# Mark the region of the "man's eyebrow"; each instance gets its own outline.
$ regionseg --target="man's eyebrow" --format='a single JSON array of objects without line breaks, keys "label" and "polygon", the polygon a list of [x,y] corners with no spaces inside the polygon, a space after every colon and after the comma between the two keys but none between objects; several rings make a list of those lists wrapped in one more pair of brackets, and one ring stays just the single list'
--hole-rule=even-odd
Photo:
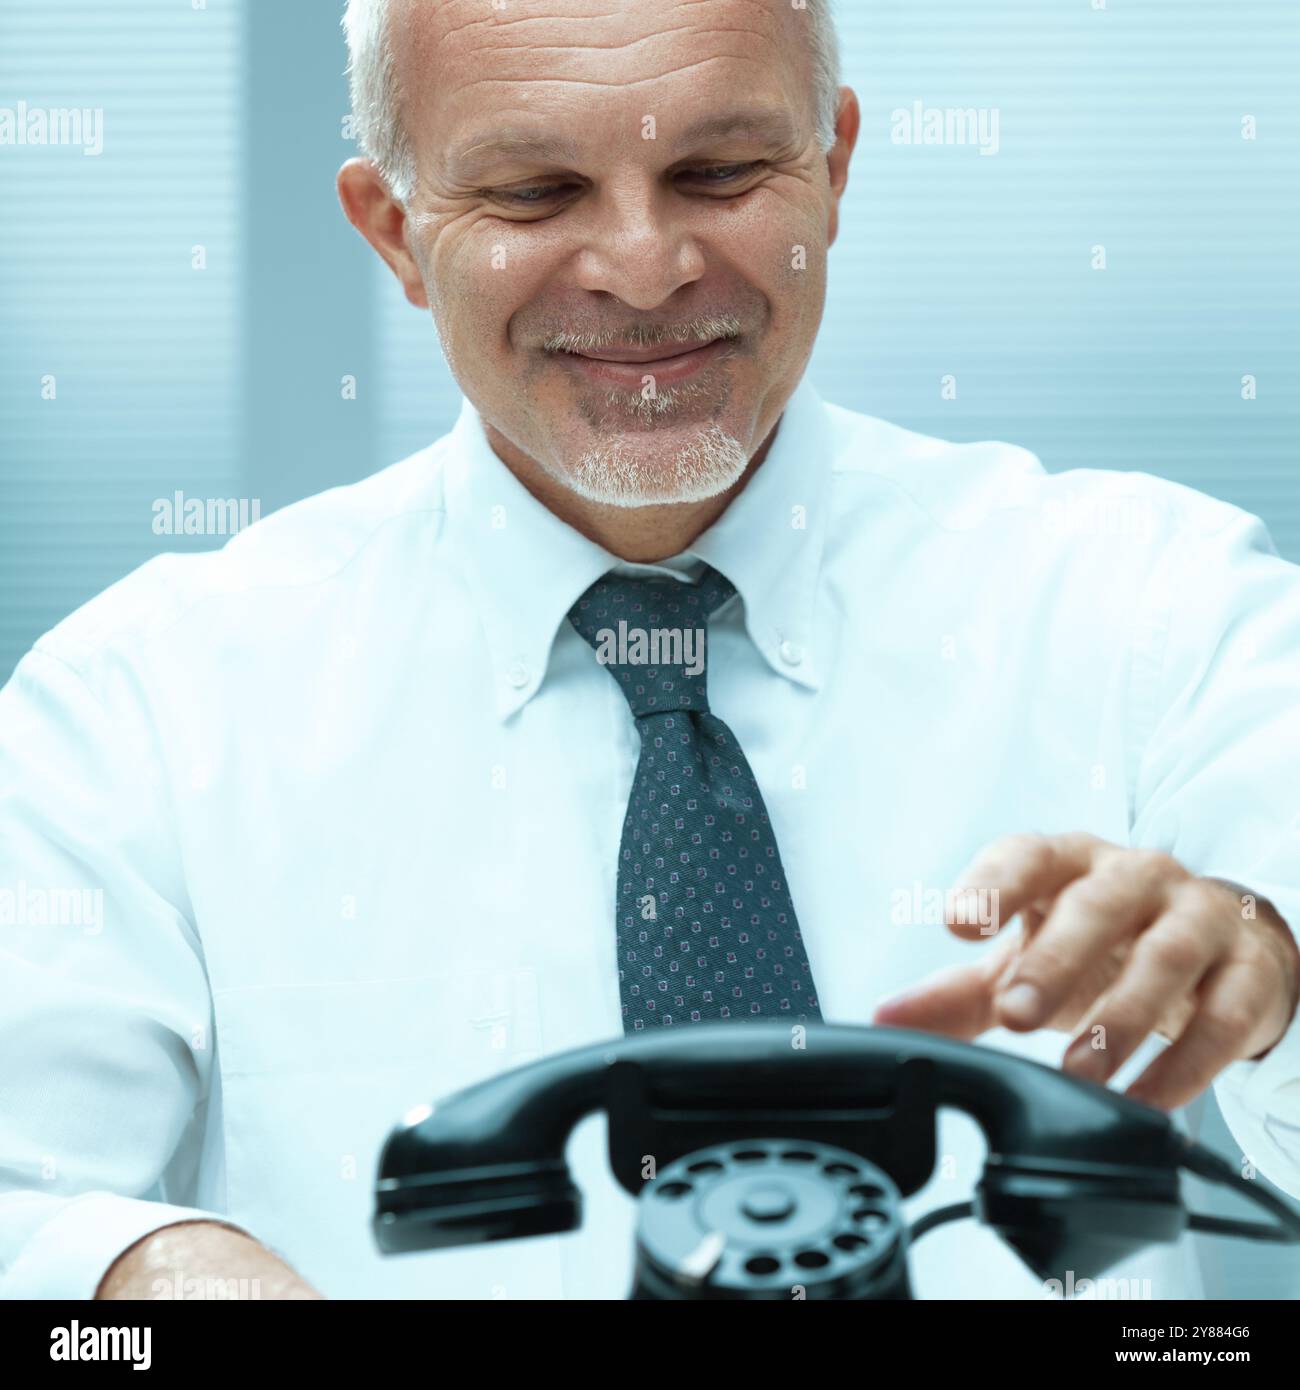
[{"label": "man's eyebrow", "polygon": [[447,161],[450,171],[463,178],[471,178],[487,168],[496,160],[513,158],[532,159],[573,165],[579,160],[575,142],[559,137],[542,136],[524,131],[503,129],[485,138],[473,140],[453,149]]},{"label": "man's eyebrow", "polygon": [[676,138],[676,144],[684,148],[734,136],[743,136],[778,147],[794,143],[798,133],[797,124],[789,110],[766,107],[740,109],[707,117],[688,126]]},{"label": "man's eyebrow", "polygon": [[[513,158],[535,160],[575,166],[581,160],[576,142],[559,136],[546,136],[527,131],[503,129],[483,138],[475,138],[454,148],[448,156],[447,165],[452,174],[467,181],[482,174],[494,161]],[[716,114],[696,121],[681,131],[673,142],[681,149],[687,149],[712,141],[737,136],[746,137],[777,147],[791,144],[797,139],[798,127],[791,113],[782,109],[755,107]]]}]

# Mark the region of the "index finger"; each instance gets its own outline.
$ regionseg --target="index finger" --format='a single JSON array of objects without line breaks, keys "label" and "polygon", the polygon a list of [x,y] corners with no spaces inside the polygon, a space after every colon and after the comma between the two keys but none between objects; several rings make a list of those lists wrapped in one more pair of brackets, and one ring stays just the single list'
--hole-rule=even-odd
[{"label": "index finger", "polygon": [[[1065,886],[1090,872],[1100,850],[1113,848],[1098,837],[1082,832],[1051,836],[1040,834],[1012,834],[997,839],[980,851],[961,874],[950,898],[946,918],[948,927],[958,936],[972,940],[994,934],[1021,912],[1042,900],[1052,900]],[[969,905],[971,893],[995,895],[991,900],[997,904],[996,921],[991,924],[971,919]]]}]

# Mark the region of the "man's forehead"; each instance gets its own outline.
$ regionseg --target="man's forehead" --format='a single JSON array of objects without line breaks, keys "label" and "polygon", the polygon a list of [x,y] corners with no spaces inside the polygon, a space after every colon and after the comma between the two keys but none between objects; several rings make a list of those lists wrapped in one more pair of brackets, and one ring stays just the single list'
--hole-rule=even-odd
[{"label": "man's forehead", "polygon": [[515,96],[526,103],[529,84],[566,84],[574,90],[587,85],[598,98],[601,87],[627,90],[697,68],[705,80],[709,66],[744,64],[756,80],[765,66],[774,76],[788,68],[791,44],[809,21],[807,10],[795,10],[788,0],[507,0],[499,9],[489,0],[392,0],[391,35],[398,78],[408,103],[424,107],[429,102],[478,95],[485,101]]},{"label": "man's forehead", "polygon": [[574,43],[581,43],[585,32],[593,45],[605,45],[613,41],[634,42],[645,37],[679,30],[724,29],[773,35],[782,32],[787,19],[794,17],[795,27],[807,11],[797,10],[790,0],[502,0],[499,5],[490,0],[389,0],[395,32],[417,41],[487,44],[497,40],[510,45],[530,45],[548,40],[538,37],[548,31],[564,31]]}]

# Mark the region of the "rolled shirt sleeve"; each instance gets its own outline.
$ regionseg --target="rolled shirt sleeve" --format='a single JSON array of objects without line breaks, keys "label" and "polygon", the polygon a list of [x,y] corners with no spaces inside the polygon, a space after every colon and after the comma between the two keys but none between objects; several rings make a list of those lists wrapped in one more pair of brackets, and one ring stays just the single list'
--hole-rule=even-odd
[{"label": "rolled shirt sleeve", "polygon": [[[1188,502],[1156,577],[1144,631],[1140,632],[1134,696],[1138,720],[1148,732],[1132,763],[1133,845],[1164,849],[1195,873],[1232,881],[1271,901],[1295,934],[1300,928],[1300,568],[1279,558],[1263,522],[1236,508],[1181,490]],[[1294,1197],[1300,1197],[1300,1024],[1298,1017],[1281,1040],[1259,1060],[1235,1062],[1220,1074],[1213,1087],[1228,1126],[1241,1147],[1243,1170],[1252,1166]]]},{"label": "rolled shirt sleeve", "polygon": [[126,1197],[114,1192],[90,1192],[71,1197],[34,1192],[6,1192],[0,1199],[0,1239],[5,1243],[6,1263],[0,1294],[9,1299],[92,1299],[104,1275],[118,1256],[144,1237],[164,1227],[194,1220],[229,1222],[204,1210],[155,1201]]},{"label": "rolled shirt sleeve", "polygon": [[183,874],[167,814],[162,768],[145,708],[127,663],[101,652],[87,672],[38,643],[0,693],[0,1291],[7,1297],[89,1298],[118,1254],[151,1231],[180,1220],[223,1219],[193,1207],[145,1199],[165,1191],[170,1166],[212,1075],[212,1009],[199,939],[188,917]]}]

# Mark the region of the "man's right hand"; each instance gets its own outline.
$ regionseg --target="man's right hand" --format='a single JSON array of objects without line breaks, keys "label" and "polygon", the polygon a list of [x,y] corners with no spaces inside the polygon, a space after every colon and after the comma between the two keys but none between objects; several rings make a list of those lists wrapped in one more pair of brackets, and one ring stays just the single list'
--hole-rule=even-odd
[{"label": "man's right hand", "polygon": [[196,1221],[173,1224],[156,1230],[131,1246],[116,1259],[101,1281],[95,1296],[98,1300],[131,1300],[241,1298],[269,1300],[316,1300],[324,1298],[283,1261],[246,1234],[216,1222]]}]

